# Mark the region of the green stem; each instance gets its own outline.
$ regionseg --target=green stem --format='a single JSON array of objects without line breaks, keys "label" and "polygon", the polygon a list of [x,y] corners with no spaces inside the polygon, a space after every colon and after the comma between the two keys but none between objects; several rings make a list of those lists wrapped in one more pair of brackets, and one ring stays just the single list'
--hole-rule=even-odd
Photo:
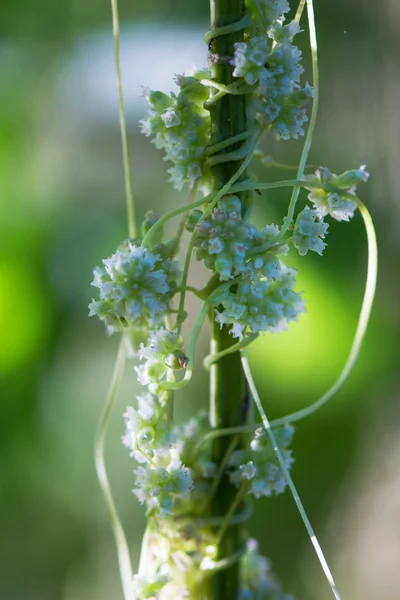
[{"label": "green stem", "polygon": [[98,478],[109,513],[117,550],[120,574],[123,590],[125,600],[133,600],[132,579],[133,575],[128,545],[124,532],[114,501],[110,487],[104,460],[104,449],[105,437],[111,413],[123,374],[126,356],[125,343],[124,337],[122,338],[119,349],[109,390],[106,402],[99,426],[95,442],[95,465]]},{"label": "green stem", "polygon": [[[310,122],[305,141],[297,173],[297,179],[300,180],[302,179],[310,150],[318,112],[319,92],[319,77],[318,60],[316,30],[312,0],[307,0],[307,9],[309,29],[309,33],[312,61],[313,85],[315,90],[310,119]],[[293,190],[289,206],[288,213],[284,221],[281,232],[281,237],[285,234],[292,224],[295,208],[300,190],[300,186],[296,186]],[[300,2],[298,15],[300,19],[302,8]]]},{"label": "green stem", "polygon": [[[185,230],[186,220],[187,216],[188,215],[184,214],[179,224],[177,232],[173,240],[173,246],[171,252],[171,256],[174,257],[179,251],[180,244],[182,236]],[[190,192],[188,205],[193,203],[196,196],[199,185],[200,179],[197,179],[194,183]]]},{"label": "green stem", "polygon": [[[142,242],[143,247],[150,247],[150,242],[155,233],[167,222],[174,217],[188,212],[193,209],[207,205],[206,211],[199,222],[208,217],[212,209],[222,196],[228,193],[235,194],[246,191],[255,191],[285,188],[285,187],[306,186],[308,188],[324,190],[330,192],[337,192],[344,197],[354,200],[355,198],[353,194],[329,184],[300,180],[286,180],[264,183],[256,183],[250,180],[246,180],[236,184],[235,182],[246,168],[254,154],[254,150],[259,139],[260,135],[254,137],[254,141],[247,157],[240,168],[226,185],[220,190],[207,195],[197,200],[173,210],[162,217],[153,225],[147,233]],[[232,145],[231,140],[229,144],[221,145],[223,147]]]},{"label": "green stem", "polygon": [[[252,145],[246,158],[237,170],[235,170],[230,178],[223,187],[219,188],[215,195],[211,195],[212,199],[207,205],[207,206],[197,224],[199,224],[205,220],[211,213],[214,207],[224,195],[232,191],[232,187],[235,182],[242,177],[253,156],[257,144],[261,135],[261,133],[254,138]],[[176,325],[180,331],[182,325],[183,319],[188,276],[191,259],[197,232],[195,228],[190,239],[186,254],[182,276],[180,296]],[[227,167],[233,163],[228,162],[217,165],[219,167]],[[213,170],[217,170],[215,166]]]},{"label": "green stem", "polygon": [[329,388],[327,392],[311,405],[301,410],[273,421],[274,426],[298,421],[312,414],[324,405],[337,393],[347,380],[357,360],[369,321],[375,294],[377,278],[378,258],[378,251],[375,231],[372,219],[365,205],[357,198],[357,204],[363,219],[367,235],[368,247],[368,263],[366,285],[362,305],[354,339],[348,357],[340,375],[333,385]]},{"label": "green stem", "polygon": [[261,417],[264,428],[272,446],[280,466],[307,531],[315,550],[326,578],[331,588],[333,594],[336,600],[341,600],[340,595],[320,545],[309,520],[296,488],[290,474],[278,445],[269,421],[263,407],[256,387],[254,382],[245,350],[241,351],[243,369],[255,404]]},{"label": "green stem", "polygon": [[235,496],[225,516],[217,535],[217,544],[221,543],[221,541],[226,533],[231,521],[232,516],[235,514],[236,510],[243,499],[245,495],[249,490],[249,486],[247,482],[240,487]]},{"label": "green stem", "polygon": [[[218,154],[214,154],[210,164],[214,190],[219,190],[217,197],[221,198],[235,182],[246,182],[246,169],[254,152],[259,136],[253,139],[253,143],[246,141],[248,126],[246,116],[246,96],[213,91],[210,100],[205,105],[210,112],[211,122],[211,135],[210,146],[218,149]],[[225,352],[236,343],[225,327],[221,328],[212,315],[211,355],[223,353],[219,361],[210,366],[210,419],[213,430],[243,425],[246,414],[246,388],[238,351],[230,353]],[[243,28],[247,18],[243,0],[210,0],[211,18],[211,29],[208,38],[213,59],[212,78],[215,82],[229,88],[235,80],[232,74],[233,68],[226,59],[234,55],[234,44],[243,40]],[[231,561],[230,557],[239,556],[243,543],[243,524],[233,524],[228,519],[223,533],[216,541],[217,550],[215,560],[225,567],[212,573],[209,579],[207,600],[238,599],[240,592],[240,572],[238,560]],[[238,490],[230,483],[227,473],[223,473],[211,504],[211,517],[226,515],[232,506]],[[232,437],[215,437],[212,446],[213,463],[222,465],[232,444]],[[239,196],[242,204],[242,213],[246,213],[248,192],[244,190]],[[238,139],[236,143],[225,146],[224,141]],[[216,204],[215,199],[207,208],[211,211],[211,206]],[[242,443],[239,437],[238,447]]]},{"label": "green stem", "polygon": [[251,334],[229,347],[219,353],[215,355],[209,355],[203,360],[203,365],[206,370],[210,369],[211,365],[219,361],[223,357],[238,351],[245,347],[254,341],[258,337],[258,333],[254,334]]},{"label": "green stem", "polygon": [[135,220],[135,212],[133,192],[131,180],[130,161],[129,147],[127,137],[122,81],[122,77],[120,63],[120,56],[118,2],[117,0],[111,0],[113,23],[114,41],[115,63],[117,78],[118,104],[123,156],[124,173],[126,197],[128,220],[129,236],[134,239],[137,235]]},{"label": "green stem", "polygon": [[216,492],[218,488],[227,466],[232,453],[238,442],[239,438],[237,435],[232,437],[224,457],[222,461],[219,466],[218,471],[214,479],[208,496],[200,513],[200,514],[205,512],[205,510],[213,500]]},{"label": "green stem", "polygon": [[300,20],[304,9],[305,3],[306,0],[300,0],[296,13],[294,20],[295,22],[299,22]]}]

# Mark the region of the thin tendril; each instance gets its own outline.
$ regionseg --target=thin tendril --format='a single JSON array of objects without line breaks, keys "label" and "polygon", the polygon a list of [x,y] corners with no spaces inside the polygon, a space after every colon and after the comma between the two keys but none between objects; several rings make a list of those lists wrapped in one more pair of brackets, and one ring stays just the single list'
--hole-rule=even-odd
[{"label": "thin tendril", "polygon": [[239,20],[231,24],[211,29],[205,34],[204,39],[206,44],[209,44],[214,38],[244,29],[252,24],[252,18],[251,11],[247,10],[244,16]]},{"label": "thin tendril", "polygon": [[224,283],[216,288],[205,301],[193,327],[188,347],[188,366],[187,366],[184,378],[180,381],[176,382],[164,382],[160,383],[157,389],[157,392],[181,389],[187,385],[191,379],[193,371],[195,350],[197,339],[204,321],[210,309],[213,297],[234,284],[234,280],[229,281]]},{"label": "thin tendril", "polygon": [[285,478],[290,489],[311,541],[314,547],[324,573],[336,600],[341,600],[339,592],[337,588],[330,570],[325,558],[321,547],[313,530],[290,474],[286,466],[281,452],[277,444],[275,436],[273,432],[269,421],[264,410],[253,379],[247,357],[246,353],[243,349],[241,352],[241,358],[244,372],[255,403],[261,417],[263,424],[265,430],[273,448]]},{"label": "thin tendril", "polygon": [[135,209],[133,192],[131,180],[130,161],[129,148],[127,136],[125,115],[122,82],[122,77],[120,63],[119,23],[118,8],[118,0],[111,0],[113,24],[114,41],[115,63],[117,79],[118,103],[123,156],[125,187],[128,220],[129,236],[134,239],[137,234],[135,222]]},{"label": "thin tendril", "polygon": [[[319,97],[319,78],[318,61],[317,42],[315,22],[313,6],[313,0],[307,0],[307,11],[309,27],[309,33],[312,61],[313,84],[315,92],[313,100],[309,127],[307,133],[297,173],[297,179],[302,180],[311,145],[317,117]],[[297,200],[300,190],[300,186],[296,186],[293,190],[289,205],[288,212],[283,224],[280,235],[282,237],[288,230],[292,223]]]},{"label": "thin tendril", "polygon": [[230,436],[235,434],[250,433],[254,433],[257,428],[261,426],[261,424],[250,424],[246,425],[226,428],[218,429],[213,430],[204,435],[197,443],[195,447],[194,453],[196,454],[205,443],[215,438],[226,436]]},{"label": "thin tendril", "polygon": [[[250,191],[285,188],[283,187],[306,186],[308,188],[319,189],[332,192],[339,192],[343,196],[354,200],[354,194],[347,193],[343,190],[328,184],[322,184],[318,182],[307,181],[297,180],[284,180],[266,183],[256,183],[250,179],[231,186],[229,192],[234,193],[245,191]],[[145,236],[142,242],[142,246],[149,247],[150,242],[155,233],[168,221],[172,218],[181,214],[215,201],[215,191],[196,201],[180,207],[168,213],[159,219],[150,229]]]},{"label": "thin tendril", "polygon": [[219,571],[224,570],[236,563],[238,563],[246,551],[246,546],[244,546],[234,554],[218,561],[208,561],[204,564],[200,565],[200,570],[204,571],[207,575],[208,573],[213,574]]},{"label": "thin tendril", "polygon": [[126,538],[114,501],[110,487],[106,470],[104,456],[104,446],[106,433],[111,413],[120,384],[122,378],[125,362],[126,354],[124,337],[122,338],[119,348],[112,378],[106,402],[100,422],[95,441],[95,463],[97,475],[109,513],[113,532],[117,549],[118,560],[121,580],[125,600],[132,600],[132,579],[133,573],[130,558],[129,550]]},{"label": "thin tendril", "polygon": [[218,152],[236,143],[244,140],[254,135],[255,131],[253,128],[252,130],[248,130],[236,135],[216,144],[211,145],[206,148],[205,153],[206,156],[209,156]]},{"label": "thin tendril", "polygon": [[202,507],[200,513],[204,513],[212,501],[218,488],[227,466],[232,453],[239,441],[239,437],[236,435],[232,437],[230,442],[222,460],[219,466],[218,471],[213,481],[212,486]]},{"label": "thin tendril", "polygon": [[[120,344],[108,395],[95,440],[95,465],[98,478],[109,513],[117,550],[118,559],[121,581],[125,600],[131,600],[133,596],[132,585],[133,573],[127,541],[112,494],[107,474],[104,457],[104,450],[105,438],[111,413],[120,384],[124,369],[126,354],[125,341],[122,337]],[[123,158],[128,225],[129,236],[132,238],[136,237],[134,202],[131,179],[129,149],[127,137],[120,63],[118,6],[117,0],[111,0],[114,40],[115,64],[116,69],[119,113]]]},{"label": "thin tendril", "polygon": [[[234,174],[228,181],[215,195],[212,201],[207,206],[197,224],[199,225],[202,222],[210,215],[214,207],[224,195],[230,191],[233,185],[246,169],[251,161],[255,150],[262,133],[261,131],[255,135],[252,146],[249,151],[248,155]],[[185,297],[188,275],[190,263],[196,235],[196,230],[194,230],[190,239],[186,255],[182,277],[181,290],[176,327],[181,330],[182,318],[184,313]]]},{"label": "thin tendril", "polygon": [[254,333],[249,335],[238,342],[230,346],[226,349],[216,353],[206,356],[203,362],[203,365],[206,370],[210,369],[211,365],[218,361],[222,358],[228,355],[238,351],[245,347],[254,341],[258,337],[258,333]]},{"label": "thin tendril", "polygon": [[249,484],[245,481],[239,489],[235,497],[226,514],[219,530],[216,537],[215,545],[218,546],[220,543],[225,533],[227,528],[231,525],[231,519],[240,503],[244,497],[249,488]]},{"label": "thin tendril", "polygon": [[191,335],[188,347],[188,359],[189,359],[184,378],[180,381],[176,382],[164,382],[160,383],[157,389],[157,393],[164,391],[169,391],[181,389],[187,385],[191,379],[193,371],[195,346],[203,323],[207,315],[209,308],[208,302],[206,300],[197,318],[194,326]]},{"label": "thin tendril", "polygon": [[300,0],[296,13],[294,20],[294,22],[299,23],[300,20],[303,12],[306,0]]},{"label": "thin tendril", "polygon": [[375,294],[377,276],[378,254],[376,236],[372,219],[365,205],[358,199],[356,199],[357,204],[364,221],[367,236],[368,246],[368,265],[365,291],[360,315],[351,349],[343,369],[338,378],[331,388],[320,398],[310,406],[306,408],[271,422],[274,426],[298,421],[312,414],[329,401],[341,388],[348,378],[357,360],[369,321]]},{"label": "thin tendril", "polygon": [[[186,219],[186,214],[184,214],[178,227],[178,230],[174,238],[173,242],[173,246],[171,252],[171,256],[175,256],[179,250],[181,239],[185,229]],[[193,203],[196,196],[199,185],[200,180],[198,177],[195,181],[190,192],[188,202],[189,205]]]}]

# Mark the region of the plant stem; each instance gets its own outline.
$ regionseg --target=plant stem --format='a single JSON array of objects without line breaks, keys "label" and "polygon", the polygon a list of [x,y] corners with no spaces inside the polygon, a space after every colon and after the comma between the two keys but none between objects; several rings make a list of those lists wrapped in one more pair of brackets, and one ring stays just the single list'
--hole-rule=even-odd
[{"label": "plant stem", "polygon": [[106,433],[111,413],[121,381],[124,369],[126,354],[125,345],[125,341],[122,337],[107,398],[96,437],[95,444],[95,464],[98,478],[109,513],[117,550],[119,567],[124,596],[124,600],[133,600],[132,581],[132,569],[128,544],[126,538],[117,510],[112,494],[105,465],[104,454],[104,446]]},{"label": "plant stem", "polygon": [[[210,415],[211,427],[217,429],[243,425],[246,414],[244,407],[246,394],[246,387],[238,351],[223,356],[219,361],[210,367]],[[229,63],[229,59],[234,53],[234,44],[243,40],[243,29],[222,34],[213,30],[231,25],[243,19],[245,15],[243,0],[210,0],[211,22],[210,43],[212,79],[219,84],[229,86],[235,81],[232,75],[233,68]],[[210,146],[220,149],[220,155],[241,149],[247,132],[246,113],[246,96],[227,93],[209,105],[211,120],[211,137]],[[238,560],[231,563],[227,560],[227,567],[216,572],[209,579],[207,600],[238,600],[240,589],[240,573]],[[222,535],[218,537],[216,561],[220,561],[236,555],[242,546],[242,526],[228,524]],[[237,491],[224,473],[211,504],[211,515],[220,517],[226,515],[236,496]],[[231,155],[228,160],[214,164],[211,168],[214,190],[220,190],[234,174],[244,159],[237,160]],[[221,328],[212,316],[212,329],[211,354],[226,352],[235,342],[225,327]],[[221,464],[231,443],[231,436],[216,438],[213,443],[213,460],[217,465]],[[242,202],[242,213],[246,211],[247,191],[239,195]],[[238,142],[225,148],[224,141],[237,136]],[[237,182],[246,180],[247,176],[245,170]],[[212,99],[219,93],[214,88]]]},{"label": "plant stem", "polygon": [[118,4],[117,0],[111,0],[113,22],[114,42],[115,63],[117,78],[117,87],[120,125],[122,146],[126,198],[129,238],[135,238],[137,234],[135,219],[135,206],[131,179],[130,158],[125,115],[122,82],[122,77],[120,63],[120,46],[119,23]]}]

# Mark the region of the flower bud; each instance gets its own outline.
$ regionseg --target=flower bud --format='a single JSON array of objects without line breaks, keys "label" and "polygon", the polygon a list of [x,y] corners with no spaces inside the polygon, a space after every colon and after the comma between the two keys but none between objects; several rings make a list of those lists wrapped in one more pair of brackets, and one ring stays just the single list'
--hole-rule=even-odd
[{"label": "flower bud", "polygon": [[361,182],[366,182],[369,177],[369,173],[365,170],[367,166],[363,165],[358,169],[350,170],[346,171],[340,175],[335,177],[334,183],[337,187],[346,189],[357,185]]},{"label": "flower bud", "polygon": [[[148,210],[145,215],[144,220],[142,223],[142,236],[144,237],[155,223],[161,218],[157,215],[151,210]],[[156,236],[160,239],[161,239],[162,229],[161,227],[157,232]]]},{"label": "flower bud", "polygon": [[193,232],[200,218],[202,217],[203,213],[201,210],[192,210],[187,216],[185,227],[186,227],[187,231],[192,232]]},{"label": "flower bud", "polygon": [[150,91],[147,96],[148,103],[152,109],[158,112],[164,111],[170,107],[172,103],[172,99],[166,94],[160,91]]},{"label": "flower bud", "polygon": [[189,359],[182,350],[176,349],[165,358],[165,363],[170,369],[177,370],[186,369],[189,362]]},{"label": "flower bud", "polygon": [[139,446],[141,445],[145,445],[150,444],[154,441],[155,437],[155,430],[151,427],[143,427],[138,433],[137,438],[137,442]]}]

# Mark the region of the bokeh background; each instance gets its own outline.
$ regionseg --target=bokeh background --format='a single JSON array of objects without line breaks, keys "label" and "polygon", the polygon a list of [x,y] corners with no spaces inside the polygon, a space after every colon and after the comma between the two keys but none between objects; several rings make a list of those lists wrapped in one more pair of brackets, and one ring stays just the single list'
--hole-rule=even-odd
[{"label": "bokeh background", "polygon": [[[0,599],[5,600],[114,600],[121,598],[114,544],[93,468],[92,451],[94,434],[112,370],[118,340],[106,337],[101,323],[87,317],[92,270],[127,234],[109,2],[94,1],[2,0],[0,8],[0,387]],[[399,109],[400,4],[394,0],[315,1],[320,46],[321,100],[318,124],[310,160],[337,172],[366,163],[372,178],[359,190],[376,221],[380,252],[380,272],[377,298],[366,341],[351,380],[329,406],[299,425],[293,448],[296,459],[293,476],[346,600],[392,600],[400,595],[400,530],[399,279],[398,275],[400,214],[399,195],[400,121]],[[350,223],[332,223],[325,258],[308,256],[301,261],[291,256],[291,264],[300,266],[299,280],[308,305],[308,313],[285,334],[264,337],[250,355],[269,417],[276,417],[311,403],[334,381],[348,353],[361,302],[366,271],[366,243],[359,215]],[[166,183],[165,163],[150,142],[139,133],[138,122],[146,110],[140,85],[170,91],[174,73],[207,63],[203,34],[208,27],[208,0],[120,0],[123,72],[135,190],[140,215],[150,208],[161,211],[186,200]],[[286,588],[300,600],[323,600],[331,595],[289,493],[257,504],[250,526]],[[131,493],[134,465],[119,441],[123,431],[122,414],[137,392],[134,372],[129,365],[112,419],[106,447],[111,480],[136,562],[144,524],[143,511]],[[199,361],[207,352],[207,334],[204,330],[198,349],[199,367],[190,390],[180,393],[177,402],[179,419],[194,413],[207,399],[207,381]],[[288,199],[288,191],[262,196],[256,211],[258,219],[280,222]],[[268,142],[264,148],[277,159],[296,164],[302,142]],[[255,169],[263,179],[280,178],[281,173]],[[194,266],[192,282],[204,277],[199,266]],[[302,39],[308,72],[307,34]]]}]

